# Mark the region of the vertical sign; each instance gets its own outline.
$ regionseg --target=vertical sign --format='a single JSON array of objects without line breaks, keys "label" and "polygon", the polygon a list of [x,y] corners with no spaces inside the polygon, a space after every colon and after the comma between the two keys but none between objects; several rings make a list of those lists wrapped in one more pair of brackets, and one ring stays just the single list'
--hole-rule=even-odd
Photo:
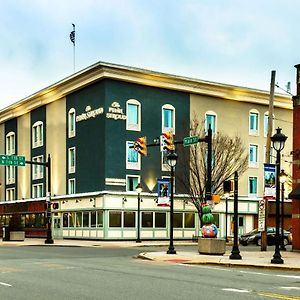
[{"label": "vertical sign", "polygon": [[157,183],[158,189],[158,200],[157,205],[160,206],[170,206],[170,194],[171,190],[170,183],[170,179],[166,178],[168,179],[158,179]]},{"label": "vertical sign", "polygon": [[264,197],[266,197],[270,199],[276,199],[276,165],[274,164],[264,164]]}]

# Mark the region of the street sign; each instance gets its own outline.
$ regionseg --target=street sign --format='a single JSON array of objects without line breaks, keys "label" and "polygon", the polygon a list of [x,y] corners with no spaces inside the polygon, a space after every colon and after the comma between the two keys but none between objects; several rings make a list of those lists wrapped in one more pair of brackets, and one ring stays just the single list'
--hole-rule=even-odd
[{"label": "street sign", "polygon": [[190,146],[190,145],[198,143],[199,139],[199,137],[197,136],[191,136],[189,137],[185,137],[183,140],[183,145],[186,146]]},{"label": "street sign", "polygon": [[266,199],[262,198],[264,199],[259,200],[258,211],[258,230],[260,231],[264,231],[265,229],[265,217],[266,203]]},{"label": "street sign", "polygon": [[13,166],[25,166],[25,156],[7,155],[0,155],[0,165]]}]

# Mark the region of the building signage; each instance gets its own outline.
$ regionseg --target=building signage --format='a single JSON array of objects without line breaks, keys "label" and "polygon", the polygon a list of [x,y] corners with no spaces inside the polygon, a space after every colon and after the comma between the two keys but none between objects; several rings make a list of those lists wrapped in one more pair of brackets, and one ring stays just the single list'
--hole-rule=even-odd
[{"label": "building signage", "polygon": [[[113,102],[108,109],[108,113],[107,111],[105,115],[107,119],[121,120],[126,120],[127,117],[123,111],[123,110],[118,102]],[[96,109],[92,110],[91,106],[87,105],[85,109],[85,112],[80,114],[76,116],[76,122],[78,122],[88,120],[92,118],[95,118],[100,115],[104,114],[104,109],[103,107],[99,107]]]},{"label": "building signage", "polygon": [[276,197],[276,165],[274,164],[264,164],[264,197],[270,198],[271,199],[275,199]]},{"label": "building signage", "polygon": [[170,183],[170,179],[158,179],[157,183],[158,189],[158,200],[157,205],[160,206],[170,206],[170,194],[171,190]]}]

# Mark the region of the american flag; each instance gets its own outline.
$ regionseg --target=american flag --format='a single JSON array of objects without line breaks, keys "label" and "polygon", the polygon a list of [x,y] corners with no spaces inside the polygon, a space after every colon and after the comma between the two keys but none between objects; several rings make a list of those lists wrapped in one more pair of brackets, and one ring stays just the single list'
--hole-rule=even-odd
[{"label": "american flag", "polygon": [[70,37],[71,42],[75,44],[75,30],[73,30],[72,32],[71,30]]}]

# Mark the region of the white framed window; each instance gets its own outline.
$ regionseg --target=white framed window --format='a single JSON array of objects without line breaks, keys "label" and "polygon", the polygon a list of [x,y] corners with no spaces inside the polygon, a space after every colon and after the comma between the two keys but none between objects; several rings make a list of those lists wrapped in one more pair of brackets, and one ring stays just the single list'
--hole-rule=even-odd
[{"label": "white framed window", "polygon": [[76,192],[76,182],[75,178],[71,178],[73,179],[69,179],[68,182],[68,194],[75,194]]},{"label": "white framed window", "polygon": [[141,106],[140,102],[134,99],[129,99],[126,104],[126,110],[127,114],[126,123],[126,129],[129,130],[137,131],[141,131]]},{"label": "white framed window", "polygon": [[252,144],[250,144],[249,147],[249,167],[258,167],[258,145]]},{"label": "white framed window", "polygon": [[38,121],[34,123],[32,127],[32,148],[36,148],[42,146],[43,146],[43,123],[42,121]]},{"label": "white framed window", "polygon": [[43,197],[43,183],[38,183],[40,184],[36,184],[32,185],[32,197],[34,198],[38,198]]},{"label": "white framed window", "polygon": [[173,132],[171,133],[175,134],[175,107],[169,104],[166,104],[162,106],[162,133],[169,132]]},{"label": "white framed window", "polygon": [[11,155],[15,154],[15,133],[13,132],[9,132],[6,136],[6,153],[7,155]]},{"label": "white framed window", "polygon": [[205,114],[205,131],[207,134],[208,130],[210,124],[212,130],[212,134],[215,134],[217,131],[217,114],[215,112],[211,111],[207,111]]},{"label": "white framed window", "polygon": [[140,181],[140,176],[136,175],[126,175],[126,191],[136,191],[136,187]]},{"label": "white framed window", "polygon": [[[275,163],[275,159],[276,157],[274,155],[274,150],[272,146],[270,149],[270,163]],[[266,146],[264,146],[264,163],[266,163]]]},{"label": "white framed window", "polygon": [[71,173],[75,173],[76,163],[76,148],[74,147],[68,149],[68,172]]},{"label": "white framed window", "polygon": [[169,171],[171,170],[170,167],[167,162],[167,156],[168,152],[166,151],[162,151],[161,154],[161,170],[164,171]]},{"label": "white framed window", "polygon": [[6,166],[6,184],[14,184],[15,182],[16,167],[14,166]]},{"label": "white framed window", "polygon": [[258,178],[255,176],[250,176],[248,179],[248,190],[249,196],[256,197],[257,197]]},{"label": "white framed window", "polygon": [[255,135],[255,136],[259,135],[259,113],[258,111],[253,109],[249,113],[249,134],[251,135]]},{"label": "white framed window", "polygon": [[141,166],[141,161],[140,156],[137,151],[136,152],[133,148],[129,148],[134,145],[134,142],[130,141],[127,141],[126,144],[126,168],[129,169],[140,170]]},{"label": "white framed window", "polygon": [[[264,117],[264,137],[267,137],[268,131],[268,127],[269,123],[268,125],[269,119],[269,112],[265,112]],[[275,117],[273,113],[272,126],[273,130],[274,128],[275,123],[274,125],[274,123]]]},{"label": "white framed window", "polygon": [[10,201],[15,200],[15,188],[8,188],[10,189],[6,189],[6,201]]},{"label": "white framed window", "polygon": [[75,136],[76,134],[76,112],[74,108],[71,108],[68,113],[68,137],[70,138]]},{"label": "white framed window", "polygon": [[[42,165],[32,164],[32,179],[34,180],[43,178],[44,174],[44,166]],[[33,162],[43,163],[43,155],[38,156],[34,157],[32,159]]]}]

